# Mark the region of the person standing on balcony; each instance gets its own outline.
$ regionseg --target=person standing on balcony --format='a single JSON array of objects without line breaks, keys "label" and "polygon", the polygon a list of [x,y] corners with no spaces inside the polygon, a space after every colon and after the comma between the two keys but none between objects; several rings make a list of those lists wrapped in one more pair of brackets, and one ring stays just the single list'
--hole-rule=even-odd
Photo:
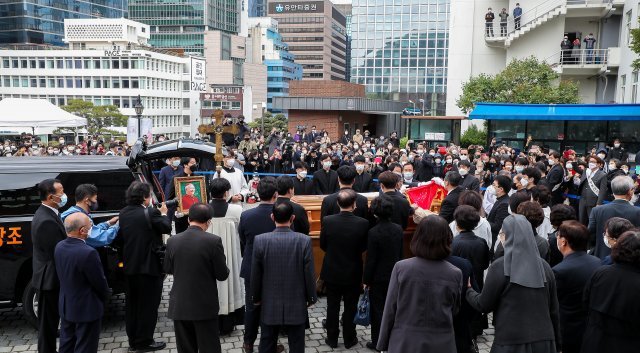
[{"label": "person standing on balcony", "polygon": [[515,30],[519,30],[521,26],[522,8],[521,8],[519,3],[516,3],[516,6],[513,11],[514,22],[515,26]]},{"label": "person standing on balcony", "polygon": [[485,36],[488,37],[492,37],[494,36],[493,29],[493,21],[495,18],[495,16],[491,8],[488,8],[488,12],[485,15]]},{"label": "person standing on balcony", "polygon": [[589,63],[593,62],[593,55],[595,47],[597,41],[593,35],[593,33],[589,33],[589,35],[583,40],[585,43],[586,60],[588,64]]},{"label": "person standing on balcony", "polygon": [[571,50],[573,46],[572,42],[569,40],[567,35],[565,35],[561,43],[561,63],[568,63],[570,60],[571,54]]},{"label": "person standing on balcony", "polygon": [[500,33],[501,37],[506,37],[507,33],[507,20],[509,16],[509,15],[506,8],[503,8],[501,12],[499,13],[500,21]]},{"label": "person standing on balcony", "polygon": [[581,42],[580,38],[576,37],[573,42],[572,54],[572,58],[575,63],[577,64],[582,63],[582,59]]}]

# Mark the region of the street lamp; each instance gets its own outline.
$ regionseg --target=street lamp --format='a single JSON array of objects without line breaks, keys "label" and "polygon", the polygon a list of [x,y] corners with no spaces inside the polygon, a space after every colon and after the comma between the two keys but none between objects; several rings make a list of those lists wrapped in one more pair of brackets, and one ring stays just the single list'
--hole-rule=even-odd
[{"label": "street lamp", "polygon": [[262,111],[261,126],[261,133],[264,137],[265,136],[264,127],[265,111],[267,107],[267,106],[266,102],[261,102]]},{"label": "street lamp", "polygon": [[414,101],[410,100],[409,99],[409,103],[413,105],[413,110],[412,115],[415,114],[416,104]]},{"label": "street lamp", "polygon": [[142,103],[140,95],[138,95],[136,103],[134,105],[135,112],[137,116],[138,120],[138,137],[142,137],[141,124],[141,117],[143,113],[144,109],[144,107]]},{"label": "street lamp", "polygon": [[419,99],[419,102],[422,103],[422,116],[425,116],[425,100],[423,99]]}]

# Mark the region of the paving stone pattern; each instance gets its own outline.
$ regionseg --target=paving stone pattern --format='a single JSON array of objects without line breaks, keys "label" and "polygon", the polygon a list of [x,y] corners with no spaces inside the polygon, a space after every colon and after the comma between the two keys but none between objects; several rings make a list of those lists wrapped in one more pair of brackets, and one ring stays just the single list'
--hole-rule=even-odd
[{"label": "paving stone pattern", "polygon": [[[37,332],[22,317],[21,308],[0,310],[0,353],[7,352],[37,352]],[[370,339],[370,330],[358,325],[358,335],[359,343],[350,349],[345,349],[340,338],[340,346],[336,349],[332,349],[324,343],[325,333],[321,323],[326,315],[326,298],[321,298],[319,302],[309,310],[311,328],[306,331],[306,352],[346,352],[369,353],[373,352],[365,347],[366,342]],[[110,302],[103,321],[103,327],[100,340],[99,353],[127,353],[128,347],[124,318],[124,295],[114,296]],[[167,349],[158,352],[171,353],[177,352],[173,324],[167,317],[169,291],[172,284],[172,277],[170,276],[165,280],[163,298],[159,310],[159,319],[156,328],[156,339],[167,341]],[[239,326],[230,335],[221,337],[222,351],[229,353],[241,353],[243,327]],[[481,353],[489,353],[493,337],[493,329],[489,328],[478,340]],[[284,337],[279,341],[287,347],[286,338]],[[257,341],[255,351],[257,353]]]}]

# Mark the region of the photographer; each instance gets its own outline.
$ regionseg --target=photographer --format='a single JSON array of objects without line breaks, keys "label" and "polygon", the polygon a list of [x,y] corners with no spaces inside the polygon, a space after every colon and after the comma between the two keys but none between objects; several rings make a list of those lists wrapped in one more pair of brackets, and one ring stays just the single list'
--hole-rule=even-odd
[{"label": "photographer", "polygon": [[127,206],[121,210],[119,216],[120,228],[118,234],[119,241],[122,242],[124,270],[127,282],[125,319],[130,348],[134,350],[151,351],[163,349],[167,344],[163,342],[156,342],[153,337],[155,329],[162,292],[163,279],[162,272],[162,254],[160,250],[163,246],[162,235],[171,233],[171,223],[167,215],[168,210],[164,202],[159,209],[152,207],[152,194],[150,185],[139,181],[134,181],[127,190],[126,195]]},{"label": "photographer", "polygon": [[273,127],[271,132],[266,141],[266,145],[268,145],[269,151],[269,155],[273,155],[275,150],[280,148],[281,144],[282,146],[282,141],[281,134],[280,130],[274,127]]}]

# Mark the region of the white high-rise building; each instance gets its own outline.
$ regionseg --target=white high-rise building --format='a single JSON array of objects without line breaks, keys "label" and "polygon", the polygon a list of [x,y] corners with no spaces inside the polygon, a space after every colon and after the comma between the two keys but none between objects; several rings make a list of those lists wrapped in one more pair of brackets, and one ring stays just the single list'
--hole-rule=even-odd
[{"label": "white high-rise building", "polygon": [[199,65],[203,67],[200,76],[204,76],[204,59],[180,55],[173,52],[156,50],[148,46],[149,26],[125,19],[74,19],[65,21],[65,40],[69,47],[18,46],[0,47],[0,97],[47,99],[59,106],[65,105],[71,99],[80,99],[92,102],[96,105],[116,105],[124,115],[135,117],[134,104],[140,94],[144,108],[143,118],[152,118],[154,134],[164,134],[171,138],[195,135],[200,119],[199,89],[204,89],[204,79],[192,74],[192,66]]},{"label": "white high-rise building", "polygon": [[[472,77],[481,74],[497,74],[513,59],[522,59],[533,56],[550,64],[562,79],[569,79],[579,82],[581,103],[635,103],[639,101],[638,86],[638,72],[632,70],[631,63],[637,56],[628,48],[631,42],[630,29],[638,27],[639,1],[633,0],[452,0],[450,14],[448,66],[456,70],[448,70],[446,115],[463,115],[455,103],[462,93],[462,85]],[[488,8],[492,8],[495,15],[493,26],[493,36],[486,31],[485,18]],[[581,45],[565,51],[561,51],[561,43],[565,36],[572,42],[577,39]],[[506,28],[501,31],[499,12],[505,7],[509,15]],[[514,19],[514,10],[516,3],[520,3],[523,11],[518,28]],[[594,49],[588,49],[585,40],[591,32],[596,41]]]}]

